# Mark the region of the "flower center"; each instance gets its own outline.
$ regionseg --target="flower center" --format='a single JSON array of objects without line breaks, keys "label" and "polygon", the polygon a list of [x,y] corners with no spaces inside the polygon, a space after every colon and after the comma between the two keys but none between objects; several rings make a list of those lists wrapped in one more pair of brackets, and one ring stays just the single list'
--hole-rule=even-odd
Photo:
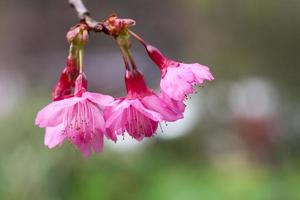
[{"label": "flower center", "polygon": [[84,101],[85,102],[79,102],[74,105],[67,110],[64,116],[63,122],[64,132],[70,139],[80,139],[83,143],[88,143],[94,135],[95,133],[95,128],[94,124],[95,124],[92,111],[91,106],[89,106],[88,102]]}]

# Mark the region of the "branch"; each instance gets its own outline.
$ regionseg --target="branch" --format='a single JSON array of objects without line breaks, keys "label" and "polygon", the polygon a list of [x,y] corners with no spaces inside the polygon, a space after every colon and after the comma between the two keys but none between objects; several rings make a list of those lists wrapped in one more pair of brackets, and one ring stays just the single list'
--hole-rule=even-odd
[{"label": "branch", "polygon": [[69,3],[71,7],[73,7],[77,13],[80,20],[84,21],[89,27],[90,28],[98,32],[102,31],[103,27],[101,23],[97,21],[92,18],[91,17],[89,12],[83,3],[82,0],[68,0]]}]

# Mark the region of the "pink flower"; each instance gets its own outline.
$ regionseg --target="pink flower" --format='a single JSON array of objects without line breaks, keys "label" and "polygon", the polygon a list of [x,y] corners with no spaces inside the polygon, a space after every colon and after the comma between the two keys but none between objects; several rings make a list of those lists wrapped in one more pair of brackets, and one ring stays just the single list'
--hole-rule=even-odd
[{"label": "pink flower", "polygon": [[159,122],[164,120],[169,121],[174,121],[183,118],[184,104],[179,102],[170,105],[158,95],[157,95],[146,86],[143,76],[139,71],[135,70],[130,71],[126,71],[125,79],[127,94],[125,98],[116,99],[110,106],[106,107],[104,114],[106,121],[106,126],[108,134],[115,142],[117,139],[117,134],[121,134],[127,131],[129,135],[130,135],[137,140],[141,140],[145,137],[151,137],[156,131]]},{"label": "pink flower", "polygon": [[161,71],[161,76],[162,78],[160,84],[161,90],[171,98],[178,101],[182,101],[189,94],[193,93],[193,85],[199,85],[203,84],[206,79],[210,81],[214,79],[214,78],[210,72],[209,68],[203,65],[197,63],[191,64],[180,63],[169,59],[164,56],[158,49],[150,45],[143,43],[147,51],[152,60],[157,64]]},{"label": "pink flower", "polygon": [[76,87],[75,96],[62,100],[52,102],[40,111],[37,115],[35,124],[42,128],[46,128],[45,141],[45,145],[52,148],[62,144],[65,139],[69,140],[76,148],[82,152],[85,157],[89,156],[92,151],[97,152],[101,152],[103,148],[103,137],[105,130],[105,124],[102,112],[103,107],[113,101],[113,97],[84,91],[85,82],[82,74],[80,74],[76,81]]}]

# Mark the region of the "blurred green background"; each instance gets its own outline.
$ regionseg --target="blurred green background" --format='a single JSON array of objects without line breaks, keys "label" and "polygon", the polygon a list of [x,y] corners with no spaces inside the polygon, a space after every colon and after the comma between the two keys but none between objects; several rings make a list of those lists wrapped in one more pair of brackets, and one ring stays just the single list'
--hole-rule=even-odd
[{"label": "blurred green background", "polygon": [[[141,35],[147,41],[161,49],[166,55],[178,61],[197,62],[210,66],[216,79],[202,88],[186,102],[188,106],[184,119],[176,123],[163,124],[156,136],[141,143],[137,143],[127,138],[116,143],[106,143],[104,152],[86,159],[67,142],[59,148],[48,150],[43,144],[44,131],[34,126],[36,112],[51,101],[50,92],[65,64],[68,48],[65,36],[66,31],[77,22],[76,13],[68,6],[67,1],[13,0],[0,0],[0,42],[1,46],[0,61],[0,90],[2,95],[0,101],[0,199],[33,199],[54,200],[99,199],[116,200],[120,199],[143,200],[163,199],[182,200],[283,200],[300,200],[300,105],[299,80],[300,24],[300,0],[163,0],[122,0],[104,1],[96,0],[84,1],[96,19],[103,19],[113,12],[117,12],[120,17],[128,17],[136,20],[137,26],[132,29]],[[86,50],[85,67],[91,90],[117,96],[124,95],[123,75],[124,71],[122,60],[114,41],[105,35],[93,33]],[[140,68],[144,73],[150,86],[157,89],[159,84],[159,73],[140,45],[134,41],[134,55]]]}]

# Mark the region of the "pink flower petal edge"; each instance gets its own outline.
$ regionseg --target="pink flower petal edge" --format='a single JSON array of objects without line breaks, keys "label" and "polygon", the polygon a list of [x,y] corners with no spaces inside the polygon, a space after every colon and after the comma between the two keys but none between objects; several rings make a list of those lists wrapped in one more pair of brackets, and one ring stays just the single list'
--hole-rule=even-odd
[{"label": "pink flower petal edge", "polygon": [[193,87],[195,85],[199,85],[203,84],[205,80],[210,80],[208,81],[214,80],[214,78],[210,72],[208,67],[201,65],[197,63],[193,64],[187,64],[179,63],[179,64],[175,66],[169,65],[171,66],[167,67],[166,71],[163,77],[162,77],[160,85],[163,92],[173,99],[178,101],[182,101],[187,95],[192,94],[194,90]]}]

